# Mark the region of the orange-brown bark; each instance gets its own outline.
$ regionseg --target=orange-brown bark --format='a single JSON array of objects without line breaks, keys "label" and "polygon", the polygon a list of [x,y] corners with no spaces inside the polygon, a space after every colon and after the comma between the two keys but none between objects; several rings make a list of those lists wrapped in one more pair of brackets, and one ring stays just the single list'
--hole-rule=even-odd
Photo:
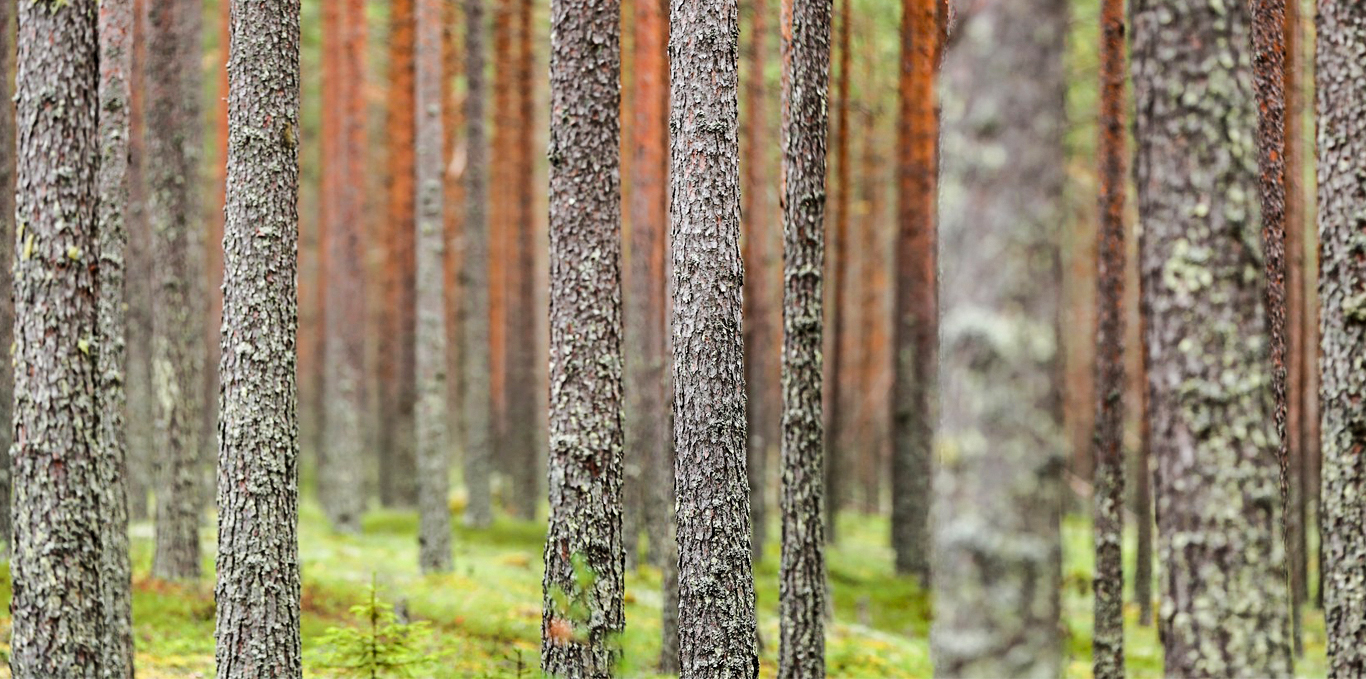
[{"label": "orange-brown bark", "polygon": [[442,84],[445,178],[445,289],[446,293],[445,306],[447,342],[448,399],[453,441],[463,441],[461,396],[464,388],[461,366],[462,333],[461,328],[461,274],[464,254],[462,229],[465,210],[464,151],[460,144],[460,132],[464,126],[464,100],[453,84],[463,73],[463,45],[458,27],[459,17],[458,4],[454,1],[443,3]]},{"label": "orange-brown bark", "polygon": [[507,456],[502,454],[505,448],[507,403],[508,297],[511,276],[515,275],[509,264],[511,249],[513,183],[522,179],[515,176],[513,164],[515,135],[522,133],[513,91],[514,62],[512,58],[514,0],[496,0],[493,21],[493,113],[494,129],[492,142],[490,199],[489,286],[491,395],[493,424],[491,428],[496,467],[506,472],[511,470]]},{"label": "orange-brown bark", "polygon": [[837,40],[838,68],[836,72],[833,157],[835,176],[831,188],[831,218],[834,236],[829,248],[833,251],[832,279],[825,292],[826,298],[833,302],[829,357],[826,367],[825,422],[825,493],[826,535],[829,542],[836,542],[838,535],[836,517],[843,503],[845,463],[843,451],[845,416],[841,384],[845,377],[843,344],[847,334],[845,302],[849,262],[848,249],[850,173],[848,149],[850,81],[850,26],[851,12],[849,0],[842,0],[839,7]]},{"label": "orange-brown bark", "polygon": [[1303,460],[1304,423],[1302,410],[1306,367],[1303,346],[1306,339],[1305,326],[1300,321],[1305,298],[1304,259],[1304,205],[1302,180],[1303,146],[1300,134],[1303,99],[1299,90],[1300,48],[1299,6],[1297,0],[1290,0],[1286,5],[1284,22],[1286,56],[1283,88],[1285,99],[1285,226],[1286,248],[1286,450],[1289,472],[1288,504],[1286,511],[1288,548],[1287,560],[1292,595],[1293,641],[1296,654],[1303,654],[1301,608],[1307,593],[1306,521],[1305,502],[1307,488]]}]

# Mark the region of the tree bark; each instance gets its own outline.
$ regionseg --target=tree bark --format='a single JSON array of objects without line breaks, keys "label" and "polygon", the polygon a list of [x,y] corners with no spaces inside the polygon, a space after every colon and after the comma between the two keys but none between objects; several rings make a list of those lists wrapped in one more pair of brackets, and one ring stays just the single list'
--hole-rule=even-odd
[{"label": "tree bark", "polygon": [[154,576],[170,580],[195,580],[200,574],[199,511],[203,489],[200,438],[203,361],[202,333],[196,312],[202,299],[194,294],[202,271],[200,239],[192,225],[200,213],[196,207],[198,154],[194,139],[200,120],[197,96],[191,96],[191,82],[198,91],[198,22],[188,16],[200,10],[194,2],[150,2],[149,10],[148,118],[148,163],[151,192],[149,210],[155,273],[152,291],[152,380],[157,417],[159,459]]},{"label": "tree bark", "polygon": [[928,587],[930,572],[930,537],[929,524],[935,408],[935,375],[938,356],[937,225],[939,120],[936,86],[938,78],[940,0],[902,0],[902,13],[897,154],[898,225],[894,255],[895,284],[893,308],[892,471],[892,539],[897,573],[912,575]]},{"label": "tree bark", "polygon": [[127,310],[127,361],[125,382],[127,399],[127,438],[126,475],[130,519],[141,520],[149,517],[149,491],[155,484],[154,474],[155,408],[151,383],[151,297],[150,235],[147,217],[148,191],[144,162],[146,147],[146,51],[147,16],[145,0],[134,0],[129,117],[129,137],[130,155],[128,167],[129,203],[127,214],[128,246],[125,273]]},{"label": "tree bark", "polygon": [[[0,6],[0,347],[13,345],[14,311],[12,268],[14,246],[15,184],[15,114],[12,73],[15,48],[14,17],[16,5],[4,1]],[[12,487],[10,450],[13,430],[3,423],[12,423],[14,375],[12,361],[0,361],[0,542],[5,554],[10,554],[12,545],[11,501]]]},{"label": "tree bark", "polygon": [[12,638],[9,660],[12,676],[27,679],[102,677],[105,620],[102,581],[105,494],[99,489],[104,463],[98,435],[100,420],[98,285],[99,256],[97,167],[99,155],[97,2],[78,0],[60,4],[18,2],[16,252],[13,263],[15,316],[14,359],[13,467]]},{"label": "tree bark", "polygon": [[1140,0],[1134,11],[1133,71],[1137,115],[1137,184],[1143,228],[1140,245],[1148,353],[1149,411],[1163,585],[1160,623],[1168,676],[1285,676],[1291,672],[1283,542],[1277,534],[1279,508],[1271,393],[1273,366],[1269,363],[1256,199],[1255,121],[1248,12],[1242,3],[1217,6],[1185,0]]},{"label": "tree bark", "polygon": [[1286,3],[1283,26],[1285,38],[1284,86],[1285,118],[1285,156],[1286,342],[1286,447],[1288,483],[1286,514],[1289,572],[1292,602],[1292,632],[1296,657],[1303,656],[1302,607],[1307,595],[1306,524],[1306,506],[1303,455],[1305,364],[1305,326],[1302,320],[1306,294],[1304,274],[1304,207],[1302,177],[1303,168],[1302,101],[1299,78],[1301,70],[1299,4],[1293,1]]},{"label": "tree bark", "polygon": [[490,488],[491,446],[489,295],[487,191],[487,142],[484,117],[486,91],[484,33],[484,0],[464,0],[466,28],[466,103],[467,135],[465,252],[464,285],[466,292],[464,338],[465,421],[466,425],[465,472],[468,499],[465,522],[472,527],[486,527],[492,522]]},{"label": "tree bark", "polygon": [[[824,547],[825,444],[822,413],[823,274],[826,183],[827,92],[829,84],[832,0],[784,0],[782,35],[783,77],[783,174],[784,290],[782,488],[782,547],[780,589],[780,677],[786,679],[818,679],[825,676],[824,623],[828,605]],[[850,18],[846,1],[845,29]],[[848,58],[841,56],[847,70]]]},{"label": "tree bark", "polygon": [[129,557],[128,508],[126,489],[126,352],[125,255],[127,247],[126,215],[128,210],[129,108],[133,25],[132,0],[104,0],[98,5],[99,59],[100,70],[98,122],[100,143],[96,248],[97,324],[96,393],[99,451],[97,464],[100,500],[101,551],[100,574],[105,625],[100,647],[101,676],[106,679],[131,679],[133,675],[133,641],[131,621],[131,566]]},{"label": "tree bark", "polygon": [[738,148],[738,9],[736,0],[671,0],[670,25],[671,87],[671,219],[673,286],[672,318],[677,511],[680,592],[679,613],[681,678],[753,678],[759,670],[745,453],[746,437],[741,310],[743,271],[739,248],[740,232]]},{"label": "tree bark", "polygon": [[297,535],[298,450],[295,383],[297,198],[298,194],[300,1],[232,0],[229,112],[230,130],[225,238],[225,285],[220,373],[222,377],[219,465],[216,647],[217,679],[301,678],[300,583]]},{"label": "tree bark", "polygon": [[[465,424],[463,420],[462,335],[464,324],[462,309],[464,294],[462,283],[464,261],[463,240],[464,212],[458,207],[465,205],[464,174],[467,149],[463,140],[465,124],[464,102],[455,85],[457,81],[464,81],[462,32],[460,28],[461,7],[459,0],[447,0],[443,3],[442,28],[443,32],[442,59],[443,142],[445,222],[445,319],[447,340],[447,418],[450,423],[449,434],[453,449],[463,448]],[[362,4],[366,0],[350,0]]]},{"label": "tree bark", "polygon": [[1055,676],[1060,675],[1058,525],[1065,448],[1060,424],[1054,416],[1059,270],[1056,265],[1064,181],[1063,48],[1068,16],[1066,0],[996,0],[976,5],[960,27],[958,43],[945,59],[942,218],[942,359],[938,380],[943,398],[939,426],[940,466],[934,478],[935,525],[932,546],[937,617],[930,637],[937,673],[947,676]]},{"label": "tree bark", "polygon": [[618,0],[553,0],[551,14],[550,262],[551,276],[550,520],[545,551],[542,669],[548,676],[611,677],[621,652],[615,637],[624,629],[624,555],[622,539],[622,423],[619,133],[620,80],[619,7]]},{"label": "tree bark", "polygon": [[1319,8],[1316,64],[1318,111],[1318,215],[1321,261],[1319,281],[1323,331],[1320,397],[1323,427],[1321,513],[1323,542],[1322,567],[1324,613],[1328,638],[1329,678],[1340,679],[1366,674],[1366,584],[1362,581],[1360,565],[1366,557],[1366,464],[1360,452],[1366,444],[1366,414],[1359,405],[1362,395],[1360,360],[1366,348],[1366,266],[1361,259],[1360,199],[1366,186],[1366,99],[1359,73],[1361,51],[1366,49],[1366,6],[1352,3],[1323,3]]},{"label": "tree bark", "polygon": [[839,11],[838,48],[838,66],[836,84],[834,155],[835,175],[831,189],[832,197],[833,260],[829,268],[832,336],[827,344],[830,361],[825,365],[824,424],[825,450],[824,487],[825,538],[833,544],[838,537],[838,513],[842,505],[845,488],[844,467],[848,464],[843,454],[844,438],[844,397],[841,385],[845,373],[843,344],[847,336],[845,302],[848,298],[849,238],[849,196],[852,187],[848,153],[851,54],[850,41],[852,13],[849,0],[842,0]]}]

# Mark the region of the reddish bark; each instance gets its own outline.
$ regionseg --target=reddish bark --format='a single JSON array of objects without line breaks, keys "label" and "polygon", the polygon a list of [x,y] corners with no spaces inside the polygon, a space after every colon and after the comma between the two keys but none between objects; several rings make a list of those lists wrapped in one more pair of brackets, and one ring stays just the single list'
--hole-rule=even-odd
[{"label": "reddish bark", "polygon": [[[835,95],[833,160],[835,176],[829,191],[831,195],[831,218],[834,235],[831,244],[831,283],[825,294],[832,304],[828,360],[825,373],[825,515],[827,540],[833,543],[838,539],[837,517],[844,500],[844,457],[842,449],[845,414],[841,384],[845,377],[843,342],[847,335],[845,302],[849,262],[848,249],[850,173],[848,144],[850,81],[850,26],[851,12],[849,0],[841,0],[838,16],[838,29],[835,48],[838,53],[838,68],[836,72]],[[785,32],[791,29],[784,25]]]}]

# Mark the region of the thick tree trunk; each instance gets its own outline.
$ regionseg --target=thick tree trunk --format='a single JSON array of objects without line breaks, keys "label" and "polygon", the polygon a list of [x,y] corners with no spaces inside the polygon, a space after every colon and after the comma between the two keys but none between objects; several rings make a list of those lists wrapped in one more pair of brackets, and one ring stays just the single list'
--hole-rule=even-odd
[{"label": "thick tree trunk", "polygon": [[824,623],[827,610],[824,521],[825,445],[822,412],[823,283],[826,179],[827,95],[829,80],[832,0],[784,0],[782,35],[783,85],[783,119],[784,333],[783,337],[782,542],[780,589],[780,677],[786,679],[817,679],[825,676]]},{"label": "thick tree trunk", "polygon": [[125,331],[127,323],[124,264],[127,247],[126,215],[128,210],[129,108],[133,25],[132,0],[103,0],[99,5],[99,111],[100,163],[98,173],[97,269],[96,273],[98,328],[96,371],[99,454],[98,469],[100,501],[101,551],[100,573],[105,624],[100,648],[102,677],[106,679],[131,679],[133,675],[133,642],[131,622],[131,571],[128,534],[128,506],[126,492],[126,396],[124,388],[126,365]]},{"label": "thick tree trunk", "polygon": [[156,545],[152,574],[168,580],[196,580],[200,575],[199,521],[203,480],[200,439],[203,360],[202,334],[197,312],[202,299],[194,294],[202,272],[201,249],[196,227],[198,182],[192,180],[198,169],[198,150],[193,144],[200,121],[197,96],[190,96],[191,83],[198,84],[198,22],[188,16],[199,11],[197,3],[181,1],[149,3],[148,126],[147,160],[151,193],[148,215],[153,239],[154,275],[152,317],[153,324],[152,387],[157,410],[158,450]]},{"label": "thick tree trunk", "polygon": [[1133,74],[1137,115],[1137,182],[1142,231],[1140,246],[1148,355],[1149,411],[1163,585],[1160,623],[1166,651],[1165,672],[1172,676],[1283,676],[1291,673],[1283,542],[1278,534],[1279,505],[1272,395],[1261,273],[1262,255],[1257,233],[1255,126],[1248,13],[1244,4],[1217,6],[1185,0],[1140,0],[1134,10]]},{"label": "thick tree trunk", "polygon": [[216,647],[217,679],[301,678],[300,585],[297,537],[297,434],[295,370],[297,311],[295,283],[296,267],[300,74],[299,67],[299,0],[268,2],[232,0],[229,115],[230,136],[225,239],[225,287],[220,371],[222,383],[219,466]]},{"label": "thick tree trunk", "polygon": [[681,676],[685,679],[754,677],[759,670],[746,469],[746,434],[741,311],[743,272],[739,246],[740,226],[738,147],[737,0],[671,0],[670,25],[671,87],[671,219],[673,286],[672,320],[677,511],[680,592],[679,615]]},{"label": "thick tree trunk", "polygon": [[[15,48],[13,22],[16,7],[15,3],[3,2],[0,6],[0,346],[11,346],[14,328],[14,306],[12,274],[12,261],[15,237],[13,229],[15,210],[15,112],[11,72]],[[12,488],[10,450],[13,429],[5,423],[12,423],[13,391],[13,362],[0,360],[0,543],[4,554],[9,554],[12,545],[11,514],[11,494]]]},{"label": "thick tree trunk", "polygon": [[1321,519],[1323,539],[1323,603],[1328,636],[1329,677],[1341,679],[1366,675],[1366,587],[1359,570],[1366,557],[1366,460],[1361,453],[1366,444],[1366,411],[1362,411],[1361,358],[1366,351],[1366,293],[1362,289],[1366,268],[1361,259],[1360,209],[1366,178],[1366,89],[1359,78],[1360,55],[1366,48],[1366,5],[1351,3],[1324,3],[1319,7],[1316,67],[1319,129],[1318,140],[1318,217],[1321,254],[1319,288],[1322,311],[1323,351],[1320,394],[1323,422]]},{"label": "thick tree trunk", "polygon": [[484,33],[484,0],[464,0],[466,28],[466,115],[467,129],[465,260],[463,285],[466,291],[463,334],[464,338],[465,424],[465,480],[468,497],[465,520],[471,527],[486,527],[492,522],[490,487],[491,462],[491,429],[489,345],[489,293],[487,195],[487,142],[484,114],[486,93]]},{"label": "thick tree trunk", "polygon": [[[1064,182],[1063,135],[1063,47],[1068,15],[1066,0],[995,0],[977,5],[944,64],[944,135],[941,249],[944,351],[938,381],[942,395],[939,444],[945,452],[935,477],[934,582],[937,616],[931,637],[937,673],[947,676],[1056,676],[1060,674],[1058,531],[1064,444],[1059,422],[1053,417],[1058,276],[1056,264]],[[1003,266],[1003,253],[1029,254]]]},{"label": "thick tree trunk", "polygon": [[[847,334],[845,301],[848,297],[849,239],[849,196],[852,189],[848,147],[849,127],[851,46],[850,41],[852,12],[849,0],[842,0],[839,13],[838,46],[838,66],[836,83],[834,156],[835,174],[832,188],[832,227],[834,236],[830,245],[834,255],[827,270],[831,278],[829,293],[832,308],[830,313],[832,333],[826,345],[830,361],[825,366],[824,422],[825,456],[823,471],[824,489],[825,537],[832,544],[838,537],[838,513],[843,503],[845,466],[849,465],[843,454],[845,420],[843,391],[840,386],[846,372],[843,350]],[[785,0],[784,9],[790,11],[791,0]]]},{"label": "thick tree trunk", "polygon": [[1093,534],[1095,555],[1093,649],[1093,672],[1096,679],[1122,679],[1124,675],[1123,557],[1124,465],[1123,449],[1125,373],[1124,369],[1126,244],[1124,217],[1127,170],[1125,113],[1125,19],[1123,0],[1104,0],[1101,12],[1100,134],[1099,145],[1100,185],[1097,262],[1097,330],[1095,338],[1095,396]]},{"label": "thick tree trunk", "polygon": [[935,408],[934,394],[938,355],[937,227],[939,119],[936,91],[940,52],[939,19],[941,0],[903,0],[897,153],[898,225],[894,256],[895,284],[893,308],[892,471],[892,541],[898,573],[914,575],[923,587],[929,585],[930,567],[929,517]]},{"label": "thick tree trunk", "polygon": [[101,445],[88,429],[99,431],[98,310],[97,170],[100,147],[97,125],[98,60],[97,3],[93,0],[75,0],[63,4],[18,2],[16,253],[13,263],[15,315],[14,360],[15,381],[13,466],[12,635],[9,663],[14,678],[101,678],[106,627],[102,583],[105,494],[100,490],[103,467]]},{"label": "thick tree trunk", "polygon": [[620,78],[619,5],[618,0],[554,0],[551,12],[550,270],[551,388],[549,471],[550,518],[545,553],[542,671],[553,677],[612,677],[620,652],[616,637],[623,631],[624,557],[622,538],[622,423],[619,132]]}]

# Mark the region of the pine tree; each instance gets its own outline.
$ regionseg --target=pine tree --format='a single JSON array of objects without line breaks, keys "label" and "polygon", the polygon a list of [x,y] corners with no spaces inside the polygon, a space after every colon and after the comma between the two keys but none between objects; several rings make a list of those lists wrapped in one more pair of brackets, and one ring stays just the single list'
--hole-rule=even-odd
[{"label": "pine tree", "polygon": [[149,515],[149,494],[154,485],[155,407],[151,382],[151,301],[150,230],[147,216],[148,196],[147,174],[144,169],[146,145],[146,108],[147,21],[146,0],[133,0],[133,31],[130,81],[129,132],[130,157],[128,169],[129,205],[126,217],[128,236],[125,272],[127,311],[126,327],[127,363],[125,377],[127,404],[127,436],[126,475],[130,519],[146,519]]},{"label": "pine tree", "polygon": [[943,352],[938,382],[942,399],[938,441],[943,450],[934,480],[933,580],[936,616],[930,639],[937,675],[994,677],[1057,676],[1061,671],[1061,645],[1058,630],[1060,471],[1064,461],[1061,427],[1050,411],[1054,401],[1058,272],[1055,266],[1064,182],[1064,38],[1068,16],[1066,0],[1014,0],[978,5],[943,64],[943,160],[940,245]]},{"label": "pine tree", "polygon": [[550,373],[549,526],[545,548],[544,609],[542,628],[542,671],[550,676],[611,677],[620,654],[618,638],[624,627],[624,554],[622,546],[622,422],[620,230],[620,57],[618,0],[553,0],[550,67],[552,124],[550,148]]},{"label": "pine tree", "polygon": [[489,287],[490,281],[488,264],[489,238],[487,211],[488,191],[486,126],[484,118],[486,91],[484,34],[484,0],[464,0],[466,29],[466,99],[467,147],[466,180],[467,214],[465,226],[464,287],[466,291],[464,336],[465,426],[465,481],[469,498],[464,520],[472,527],[487,527],[492,521],[490,487],[492,456],[491,444]]},{"label": "pine tree", "polygon": [[232,0],[229,106],[230,134],[225,237],[225,284],[220,371],[222,382],[218,499],[219,511],[215,635],[218,679],[301,678],[300,583],[297,535],[298,495],[297,389],[295,384],[296,272],[300,70],[299,0],[263,2]]},{"label": "pine tree", "polygon": [[97,362],[99,347],[98,279],[99,260],[97,171],[100,148],[98,124],[99,51],[95,0],[74,0],[63,4],[18,2],[17,95],[16,251],[13,263],[15,316],[14,373],[13,520],[10,670],[18,679],[94,679],[102,676],[105,619],[101,581],[104,493],[100,490],[102,454],[98,440],[100,382]]},{"label": "pine tree", "polygon": [[1239,3],[1217,6],[1186,0],[1142,0],[1134,6],[1133,75],[1137,116],[1136,180],[1143,230],[1140,245],[1147,346],[1152,455],[1156,464],[1155,488],[1159,559],[1164,573],[1160,623],[1165,649],[1165,673],[1171,676],[1282,676],[1291,673],[1283,544],[1279,537],[1275,431],[1272,427],[1272,366],[1269,362],[1256,199],[1255,119],[1247,6]]},{"label": "pine tree", "polygon": [[[828,314],[832,331],[825,343],[825,353],[830,359],[825,363],[824,426],[825,447],[824,486],[825,537],[832,543],[838,539],[838,512],[842,507],[846,488],[845,467],[850,464],[843,454],[845,441],[845,397],[841,384],[848,370],[845,364],[845,342],[849,333],[846,303],[849,297],[849,203],[852,179],[849,157],[851,34],[852,5],[849,0],[841,0],[837,39],[838,64],[834,112],[834,178],[830,188],[832,213],[830,227],[834,235],[829,245],[833,254],[825,268],[830,280],[829,295],[832,303]],[[792,0],[784,0],[784,17],[791,13]]]}]

